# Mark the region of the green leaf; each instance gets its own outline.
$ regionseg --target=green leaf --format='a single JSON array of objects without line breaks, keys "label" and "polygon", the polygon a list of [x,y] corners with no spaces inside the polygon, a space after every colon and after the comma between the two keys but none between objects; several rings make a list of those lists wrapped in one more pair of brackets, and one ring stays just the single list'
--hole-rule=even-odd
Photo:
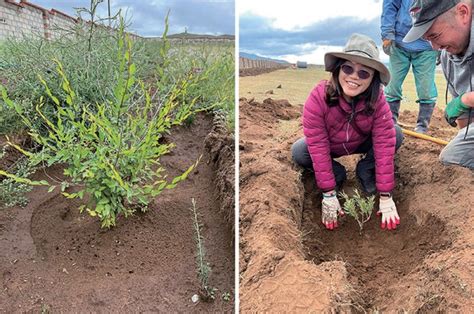
[{"label": "green leaf", "polygon": [[64,192],[67,187],[69,187],[69,183],[65,181],[64,180],[61,184],[61,192]]},{"label": "green leaf", "polygon": [[69,199],[77,198],[78,194],[77,196],[77,193],[72,193],[62,192],[62,195]]},{"label": "green leaf", "polygon": [[94,193],[94,197],[95,195],[96,199],[100,199],[102,195],[101,191],[99,190],[95,190]]},{"label": "green leaf", "polygon": [[30,180],[26,178],[22,178],[12,174],[6,172],[2,170],[0,170],[0,175],[6,176],[6,177],[10,178],[19,183],[23,183],[34,186],[39,186],[43,185],[46,186],[50,184],[48,182],[44,180],[36,181]]},{"label": "green leaf", "polygon": [[86,208],[86,210],[90,216],[95,217],[97,216],[97,211],[92,210],[88,208]]}]

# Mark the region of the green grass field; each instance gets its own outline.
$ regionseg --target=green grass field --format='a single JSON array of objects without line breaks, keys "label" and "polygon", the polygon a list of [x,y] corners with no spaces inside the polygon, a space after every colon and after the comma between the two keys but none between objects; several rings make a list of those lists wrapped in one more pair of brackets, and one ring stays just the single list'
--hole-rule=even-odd
[{"label": "green grass field", "polygon": [[[291,104],[295,105],[304,103],[310,91],[320,80],[329,78],[329,73],[324,71],[323,66],[314,66],[307,69],[285,69],[255,76],[240,77],[239,82],[239,97],[244,97],[248,99],[255,98],[258,102],[267,98],[280,99],[287,99]],[[401,110],[417,110],[418,108],[414,78],[412,72],[410,71],[403,85],[403,90],[404,98],[401,105]],[[445,103],[444,97],[446,86],[446,81],[441,71],[436,71],[436,84],[438,91],[438,104],[439,108],[445,108]],[[265,93],[272,90],[274,94]],[[278,84],[283,87],[277,88]]]}]

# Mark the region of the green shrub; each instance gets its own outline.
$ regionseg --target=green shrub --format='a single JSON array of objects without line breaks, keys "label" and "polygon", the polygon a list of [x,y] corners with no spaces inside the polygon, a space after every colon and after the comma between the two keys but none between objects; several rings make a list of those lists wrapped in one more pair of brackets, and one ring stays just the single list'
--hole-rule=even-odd
[{"label": "green shrub", "polygon": [[[55,74],[60,80],[52,86],[40,75],[39,79],[47,96],[40,98],[34,109],[41,122],[40,126],[26,114],[22,106],[8,97],[6,89],[2,87],[2,97],[7,106],[20,116],[34,141],[42,147],[39,151],[29,152],[17,147],[21,151],[28,157],[32,166],[60,163],[67,164],[64,173],[68,179],[60,185],[64,195],[69,198],[84,198],[87,194],[90,200],[80,208],[87,211],[90,215],[99,217],[104,228],[115,225],[117,216],[122,215],[127,216],[139,209],[144,211],[152,198],[158,195],[165,189],[172,189],[181,181],[185,179],[196,166],[197,162],[189,167],[184,173],[168,181],[160,162],[160,157],[168,153],[175,144],[161,144],[163,136],[173,127],[180,124],[198,110],[207,110],[211,108],[195,108],[195,101],[183,103],[189,89],[193,88],[193,82],[188,76],[181,79],[166,90],[166,96],[153,103],[144,83],[136,78],[136,66],[133,62],[131,41],[124,34],[121,27],[117,43],[118,48],[115,87],[108,87],[112,92],[103,102],[94,104],[84,103],[83,99],[67,76],[61,62],[54,59],[56,65]],[[65,193],[67,186],[76,186],[77,191],[73,193]],[[162,59],[166,59],[167,52],[166,47],[160,51]],[[45,115],[45,104],[53,102],[53,105]],[[9,176],[20,182],[21,177]],[[46,182],[33,182],[38,185]],[[50,191],[57,187],[51,186]]]},{"label": "green shrub", "polygon": [[174,43],[170,48],[170,62],[173,66],[169,68],[168,77],[173,80],[179,79],[180,77],[189,73],[193,74],[192,78],[195,83],[193,88],[189,90],[188,99],[197,99],[197,106],[206,107],[210,105],[214,105],[214,110],[218,110],[226,113],[229,131],[233,132],[235,118],[234,114],[235,76],[234,46],[226,43],[207,44]]},{"label": "green shrub", "polygon": [[[26,129],[40,149],[16,148],[25,154],[29,169],[65,162],[67,180],[59,185],[67,197],[86,197],[89,201],[82,209],[100,218],[103,226],[113,226],[118,214],[128,215],[138,208],[145,210],[149,200],[167,188],[172,188],[192,171],[194,165],[177,178],[167,179],[158,158],[172,150],[173,144],[162,144],[162,137],[174,126],[186,122],[192,123],[195,112],[209,110],[225,111],[230,115],[229,121],[233,124],[234,102],[234,76],[233,45],[171,45],[166,38],[168,24],[166,19],[163,40],[133,39],[133,45],[126,39],[123,19],[117,18],[116,33],[90,23],[86,29],[81,25],[65,30],[64,36],[50,40],[27,38],[15,41],[9,40],[0,43],[0,83],[4,85],[0,99],[0,133],[9,134]],[[0,169],[0,176],[6,176],[4,194],[19,195],[27,185],[46,185],[45,181],[31,181],[22,173]],[[94,8],[100,1],[92,0],[90,10],[80,10],[94,17]],[[67,186],[77,186],[74,193],[65,193]]]},{"label": "green shrub", "polygon": [[[119,77],[116,70],[119,66],[117,55],[121,53],[117,44],[121,32],[110,32],[107,28],[94,24],[78,24],[70,29],[65,29],[63,36],[50,40],[45,40],[40,37],[27,37],[19,39],[9,39],[0,44],[0,78],[9,91],[9,97],[22,106],[24,115],[28,117],[33,124],[41,125],[43,120],[36,116],[35,106],[43,96],[43,106],[42,110],[48,119],[52,119],[55,111],[55,105],[46,93],[43,85],[38,79],[39,74],[51,90],[56,92],[55,96],[62,103],[66,101],[67,95],[61,88],[61,78],[55,70],[55,60],[61,63],[70,83],[75,89],[77,102],[91,106],[109,101],[114,95],[113,87],[117,84]],[[149,60],[159,63],[161,56],[157,51],[161,46],[161,42],[157,42],[153,45],[154,53],[143,53],[146,49],[145,40],[137,38],[130,53],[138,69],[136,76],[144,81],[146,76],[156,70]],[[12,115],[5,103],[0,102],[0,134],[10,134],[19,130],[22,126],[20,116]],[[123,21],[120,25],[120,17],[113,21],[117,28],[124,28]],[[90,11],[90,20],[94,20],[94,7]],[[98,5],[97,1],[93,1],[94,5]]]}]

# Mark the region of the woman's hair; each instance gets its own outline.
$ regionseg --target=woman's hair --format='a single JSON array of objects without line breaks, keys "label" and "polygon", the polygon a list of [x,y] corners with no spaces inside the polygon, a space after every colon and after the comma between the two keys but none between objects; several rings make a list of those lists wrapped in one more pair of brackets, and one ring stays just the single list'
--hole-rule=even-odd
[{"label": "woman's hair", "polygon": [[[370,115],[375,111],[375,106],[380,94],[381,90],[381,81],[379,72],[375,71],[373,76],[372,81],[368,88],[362,93],[353,98],[354,102],[356,102],[361,99],[365,99],[365,112]],[[339,59],[332,73],[330,78],[329,83],[326,88],[326,100],[327,104],[331,107],[339,104],[339,97],[341,97],[343,92],[339,80],[339,74],[341,69],[341,65],[347,60],[343,59]]]}]

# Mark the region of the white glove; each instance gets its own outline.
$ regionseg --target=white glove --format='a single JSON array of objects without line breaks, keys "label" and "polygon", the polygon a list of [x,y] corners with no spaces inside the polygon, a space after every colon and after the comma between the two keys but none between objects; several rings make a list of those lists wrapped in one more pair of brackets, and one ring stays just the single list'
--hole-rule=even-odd
[{"label": "white glove", "polygon": [[332,192],[323,193],[322,208],[322,222],[328,230],[332,230],[338,227],[337,219],[338,215],[340,216],[344,215],[339,202],[336,195],[336,192],[332,191]]},{"label": "white glove", "polygon": [[391,230],[396,229],[396,226],[400,224],[400,219],[394,202],[392,197],[384,198],[380,197],[379,210],[377,214],[382,216],[381,224],[381,228]]}]

